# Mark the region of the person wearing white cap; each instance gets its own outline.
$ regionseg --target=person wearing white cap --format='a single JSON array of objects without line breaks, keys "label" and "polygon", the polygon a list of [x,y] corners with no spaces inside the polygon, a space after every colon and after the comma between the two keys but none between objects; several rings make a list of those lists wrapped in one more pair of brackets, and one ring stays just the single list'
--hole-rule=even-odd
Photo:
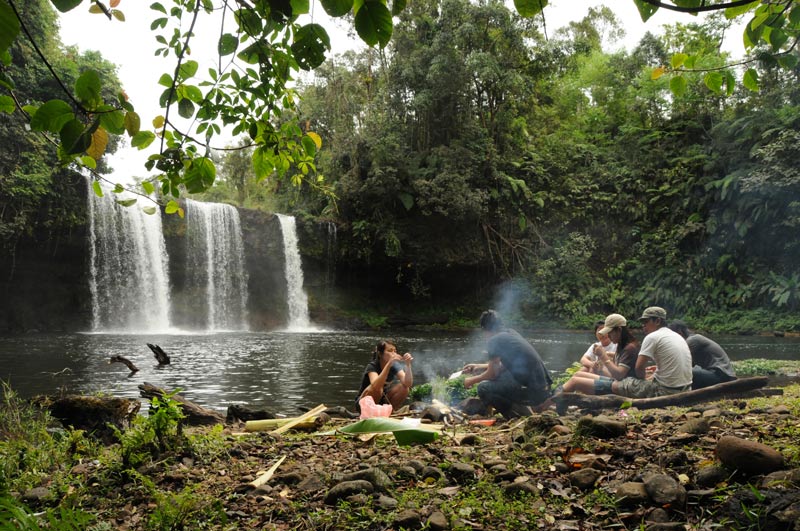
[{"label": "person wearing white cap", "polygon": [[603,327],[596,333],[606,335],[618,346],[613,354],[601,346],[594,347],[594,353],[601,367],[603,374],[581,371],[577,372],[555,392],[577,392],[594,395],[610,394],[612,390],[612,384],[616,381],[628,377],[632,373],[637,360],[640,345],[637,339],[630,331],[627,326],[627,321],[623,315],[614,313],[607,316]]},{"label": "person wearing white cap", "polygon": [[[635,364],[635,378],[629,377],[611,384],[613,393],[624,396],[638,398],[652,397],[673,394],[690,390],[692,383],[692,360],[689,348],[683,337],[668,328],[666,311],[660,307],[653,306],[645,309],[640,319],[646,335]],[[652,374],[648,374],[648,367],[656,365],[656,369]]]}]

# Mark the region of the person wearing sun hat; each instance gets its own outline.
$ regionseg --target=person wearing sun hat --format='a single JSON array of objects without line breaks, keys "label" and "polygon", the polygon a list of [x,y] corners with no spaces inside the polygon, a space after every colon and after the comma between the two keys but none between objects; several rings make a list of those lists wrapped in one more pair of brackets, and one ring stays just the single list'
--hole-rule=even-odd
[{"label": "person wearing sun hat", "polygon": [[[689,348],[682,336],[668,328],[666,311],[662,307],[652,306],[645,309],[639,319],[646,335],[636,361],[635,370],[636,378],[626,378],[611,385],[613,393],[627,397],[640,398],[668,395],[690,390],[692,383],[692,360]],[[648,367],[655,365],[656,370],[649,374]]]},{"label": "person wearing sun hat", "polygon": [[620,314],[615,313],[607,316],[603,327],[597,333],[607,335],[617,346],[616,353],[609,352],[600,345],[595,346],[594,353],[601,368],[602,374],[580,371],[573,374],[571,378],[556,390],[555,394],[562,392],[579,392],[592,395],[610,394],[612,390],[612,384],[631,375],[638,358],[640,343],[628,328],[626,318]]}]

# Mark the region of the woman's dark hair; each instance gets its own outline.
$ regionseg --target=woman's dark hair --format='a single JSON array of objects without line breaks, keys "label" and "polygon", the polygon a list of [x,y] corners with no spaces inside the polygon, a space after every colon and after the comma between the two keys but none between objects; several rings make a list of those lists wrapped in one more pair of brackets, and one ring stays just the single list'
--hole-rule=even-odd
[{"label": "woman's dark hair", "polygon": [[494,332],[500,330],[503,326],[502,320],[499,315],[496,311],[490,309],[482,313],[480,317],[480,325],[483,330]]},{"label": "woman's dark hair", "polygon": [[668,328],[682,336],[685,339],[690,335],[688,327],[684,321],[678,320],[673,320],[668,326]]},{"label": "woman's dark hair", "polygon": [[391,345],[396,346],[394,342],[390,340],[380,340],[377,344],[372,354],[374,359],[378,359],[384,352],[387,346],[387,345]]},{"label": "woman's dark hair", "polygon": [[617,352],[621,353],[630,344],[639,342],[635,335],[631,332],[627,326],[622,326],[624,327],[619,327],[621,332],[620,336],[620,340],[617,346]]},{"label": "woman's dark hair", "polygon": [[605,327],[605,321],[603,320],[597,320],[599,321],[595,321],[593,330],[594,330],[595,334],[599,329],[601,329]]}]

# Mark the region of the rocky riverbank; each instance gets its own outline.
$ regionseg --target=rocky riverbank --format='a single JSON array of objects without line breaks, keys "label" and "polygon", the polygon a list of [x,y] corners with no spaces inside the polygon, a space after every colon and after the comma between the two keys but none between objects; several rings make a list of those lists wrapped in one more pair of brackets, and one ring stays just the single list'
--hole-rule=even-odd
[{"label": "rocky riverbank", "polygon": [[[35,511],[54,506],[77,507],[94,517],[83,529],[153,530],[158,529],[363,529],[376,530],[581,529],[727,529],[800,530],[800,385],[789,385],[782,396],[721,401],[693,407],[638,411],[633,409],[608,411],[591,417],[573,409],[561,417],[552,412],[514,420],[497,419],[493,427],[468,423],[445,426],[438,441],[401,447],[391,435],[348,436],[329,432],[353,421],[333,418],[322,430],[274,435],[242,432],[243,425],[198,429],[180,434],[184,442],[157,453],[131,436],[88,459],[75,450],[75,463],[17,496]],[[130,469],[120,464],[127,451],[152,452]],[[256,487],[263,472],[282,460],[271,479]],[[130,466],[135,455],[126,455]]]}]

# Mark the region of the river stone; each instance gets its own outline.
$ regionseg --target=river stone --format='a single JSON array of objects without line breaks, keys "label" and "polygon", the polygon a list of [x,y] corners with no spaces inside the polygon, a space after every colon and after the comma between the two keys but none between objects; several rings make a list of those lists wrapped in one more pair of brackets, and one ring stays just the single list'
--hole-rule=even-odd
[{"label": "river stone", "polygon": [[670,517],[668,512],[662,508],[654,508],[646,517],[644,521],[654,523],[664,523],[670,521]]},{"label": "river stone", "polygon": [[301,490],[308,493],[312,493],[322,491],[325,487],[325,486],[321,479],[316,475],[309,475],[297,485],[297,489]]},{"label": "river stone", "polygon": [[398,501],[390,496],[380,495],[376,501],[376,505],[380,508],[386,510],[392,510],[396,509],[398,505]]},{"label": "river stone", "polygon": [[369,468],[346,474],[342,477],[342,481],[366,480],[372,484],[377,491],[385,492],[394,484],[387,474],[378,468]]},{"label": "river stone", "polygon": [[795,489],[800,488],[800,468],[796,468],[791,470],[785,470],[773,472],[764,477],[761,482],[761,488],[780,489]]},{"label": "river stone", "polygon": [[395,517],[394,522],[396,528],[415,529],[420,527],[422,522],[422,517],[419,512],[412,510],[403,510]]},{"label": "river stone", "polygon": [[470,397],[461,401],[456,407],[458,409],[468,416],[477,415],[485,416],[488,412],[486,405],[478,398],[474,397]]},{"label": "river stone", "polygon": [[583,491],[586,491],[593,488],[598,479],[603,475],[602,471],[592,468],[582,468],[569,474],[570,483],[575,487]]},{"label": "river stone", "polygon": [[679,433],[685,433],[699,435],[706,434],[709,430],[709,423],[707,418],[693,418],[678,426],[676,430]]},{"label": "river stone", "polygon": [[372,494],[374,491],[374,487],[369,481],[363,480],[355,480],[353,481],[345,481],[337,484],[329,490],[324,499],[324,503],[328,505],[335,505],[339,500],[344,499],[359,493],[365,493]]},{"label": "river stone", "polygon": [[540,493],[539,489],[534,484],[529,481],[521,481],[519,482],[513,482],[504,486],[504,490],[506,494],[511,496],[515,495],[519,493],[526,493],[535,495],[539,495]]},{"label": "river stone", "polygon": [[456,462],[451,465],[449,472],[452,478],[456,483],[461,485],[475,481],[477,477],[476,471],[474,467],[468,464],[460,462]]},{"label": "river stone", "polygon": [[426,463],[420,460],[414,459],[410,460],[406,463],[406,464],[411,467],[415,470],[417,474],[420,474],[426,466]]},{"label": "river stone", "polygon": [[789,407],[783,404],[774,407],[769,410],[769,413],[779,415],[791,415],[791,411]]},{"label": "river stone", "polygon": [[784,468],[784,459],[781,453],[766,445],[732,436],[722,436],[717,443],[716,453],[721,462],[731,468],[737,469],[746,474],[756,474],[769,473]]},{"label": "river stone", "polygon": [[44,500],[50,496],[50,490],[44,487],[36,487],[25,491],[21,498],[23,502],[35,504],[40,503]]},{"label": "river stone", "polygon": [[429,517],[427,521],[427,525],[429,530],[436,531],[444,531],[449,529],[449,523],[446,517],[443,513],[439,511],[434,511]]},{"label": "river stone", "polygon": [[674,451],[668,452],[662,455],[659,460],[662,467],[677,467],[685,465],[688,463],[688,455],[685,450],[678,450]]},{"label": "river stone", "polygon": [[577,431],[590,436],[594,436],[602,439],[613,438],[625,435],[627,432],[627,427],[625,423],[615,420],[603,415],[599,415],[595,417],[587,416],[582,417],[577,424]]},{"label": "river stone", "polygon": [[697,485],[705,487],[713,487],[727,480],[730,475],[729,471],[723,467],[715,465],[710,466],[705,466],[698,471],[695,480]]},{"label": "river stone", "polygon": [[641,505],[648,500],[648,495],[644,483],[638,482],[624,482],[616,489],[616,501],[621,505],[630,507],[631,506]]},{"label": "river stone", "polygon": [[681,506],[685,503],[686,497],[686,490],[675,479],[668,475],[664,474],[653,474],[644,479],[645,490],[652,501],[660,505],[668,505]]},{"label": "river stone", "polygon": [[481,438],[476,434],[470,433],[462,436],[460,440],[460,444],[464,446],[476,446],[480,444]]},{"label": "river stone", "polygon": [[431,466],[425,466],[421,472],[421,476],[424,480],[430,478],[436,481],[441,480],[444,476],[443,472],[439,468]]},{"label": "river stone", "polygon": [[444,417],[444,415],[440,409],[434,406],[428,406],[420,413],[420,418],[429,420],[435,423],[441,422]]},{"label": "river stone", "polygon": [[500,471],[494,475],[494,482],[496,483],[507,482],[505,481],[513,482],[518,476],[517,472],[510,470],[505,469]]}]

